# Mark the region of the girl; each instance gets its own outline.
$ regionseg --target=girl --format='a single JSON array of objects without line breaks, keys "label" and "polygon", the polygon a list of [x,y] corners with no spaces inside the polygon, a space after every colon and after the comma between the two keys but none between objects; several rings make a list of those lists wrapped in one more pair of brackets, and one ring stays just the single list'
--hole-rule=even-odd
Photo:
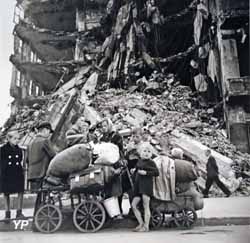
[{"label": "girl", "polygon": [[[136,166],[135,190],[135,196],[132,202],[132,208],[139,224],[134,230],[138,232],[145,232],[149,231],[149,223],[151,215],[150,208],[150,199],[153,195],[153,177],[159,175],[159,172],[155,164],[152,159],[152,148],[150,144],[145,142],[141,144],[139,148],[139,152],[140,158]],[[144,222],[140,212],[136,207],[142,198],[143,203],[144,213]]]},{"label": "girl", "polygon": [[7,143],[2,146],[0,150],[0,157],[1,179],[0,183],[1,185],[1,190],[4,194],[5,204],[5,218],[8,222],[11,218],[10,205],[10,194],[18,193],[18,204],[16,214],[16,218],[22,218],[26,217],[22,213],[23,200],[24,186],[24,176],[22,164],[23,155],[22,153],[22,149],[17,145],[19,141],[19,135],[17,131],[10,131],[7,135]]}]

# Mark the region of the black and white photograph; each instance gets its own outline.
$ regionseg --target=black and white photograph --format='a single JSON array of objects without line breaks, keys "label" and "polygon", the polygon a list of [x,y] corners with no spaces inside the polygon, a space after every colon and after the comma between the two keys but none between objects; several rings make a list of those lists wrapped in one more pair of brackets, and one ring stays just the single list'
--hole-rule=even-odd
[{"label": "black and white photograph", "polygon": [[191,242],[196,243],[250,243],[250,125],[249,0],[2,0],[0,4],[0,69],[1,75],[0,98],[0,243],[46,243],[50,242],[71,243],[167,243]]}]

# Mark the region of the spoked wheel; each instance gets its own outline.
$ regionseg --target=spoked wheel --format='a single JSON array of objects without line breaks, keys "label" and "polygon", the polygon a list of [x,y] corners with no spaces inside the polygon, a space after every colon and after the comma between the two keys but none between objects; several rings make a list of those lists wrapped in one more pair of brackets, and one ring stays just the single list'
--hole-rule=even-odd
[{"label": "spoked wheel", "polygon": [[151,212],[150,226],[154,229],[157,229],[161,227],[164,221],[164,214],[159,211],[160,210],[154,209]]},{"label": "spoked wheel", "polygon": [[106,217],[106,213],[104,208],[101,203],[97,202],[98,201],[86,200],[88,201],[84,201],[75,208],[73,215],[73,221],[76,228],[80,231],[86,233],[84,232],[92,233],[97,231],[102,228],[105,222]]},{"label": "spoked wheel", "polygon": [[37,230],[43,233],[52,233],[58,230],[60,227],[62,223],[62,214],[60,210],[60,209],[53,205],[48,204],[44,204],[46,205],[41,206],[37,211],[34,218],[35,222],[35,227],[36,225]]},{"label": "spoked wheel", "polygon": [[180,210],[179,210],[174,213],[174,216],[175,222],[178,227],[187,228],[191,228],[196,221],[197,219],[197,215],[195,211],[191,208],[184,208]]}]

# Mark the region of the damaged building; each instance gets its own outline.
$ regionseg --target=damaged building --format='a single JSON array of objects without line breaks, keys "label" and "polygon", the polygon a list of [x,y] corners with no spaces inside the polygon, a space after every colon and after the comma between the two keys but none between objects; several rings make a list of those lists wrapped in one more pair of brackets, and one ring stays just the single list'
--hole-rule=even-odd
[{"label": "damaged building", "polygon": [[[249,2],[245,0],[234,1],[230,0],[147,0],[17,0],[14,15],[15,27],[13,32],[14,40],[14,52],[10,57],[13,67],[10,94],[14,99],[11,110],[11,116],[6,123],[2,133],[2,140],[7,130],[14,127],[23,133],[22,145],[27,146],[34,135],[32,128],[41,120],[50,120],[55,131],[52,138],[59,150],[65,148],[65,132],[71,124],[75,113],[83,113],[93,124],[105,115],[111,115],[114,123],[125,137],[135,126],[145,126],[152,143],[158,151],[168,150],[170,144],[182,147],[193,160],[198,159],[189,150],[200,147],[191,142],[195,147],[183,148],[174,132],[177,127],[183,132],[192,136],[200,142],[231,158],[223,164],[231,164],[233,160],[241,163],[242,158],[249,167],[250,158],[242,153],[250,153],[250,85],[249,62]],[[168,137],[172,131],[175,138]]]}]

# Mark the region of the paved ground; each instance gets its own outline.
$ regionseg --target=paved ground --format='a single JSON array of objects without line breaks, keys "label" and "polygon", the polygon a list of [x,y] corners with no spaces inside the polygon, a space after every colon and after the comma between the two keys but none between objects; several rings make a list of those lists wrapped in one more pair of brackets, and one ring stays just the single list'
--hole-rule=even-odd
[{"label": "paved ground", "polygon": [[[197,226],[204,226],[227,225],[250,225],[250,197],[231,197],[229,198],[212,198],[204,199],[204,208],[198,212],[198,217]],[[15,223],[19,223],[17,222],[12,221],[12,224],[8,225],[0,221],[0,231],[15,231]],[[116,227],[121,228],[126,228],[133,227],[135,223],[127,221],[123,221]],[[64,221],[65,229],[70,230],[74,229],[72,222],[71,216]],[[33,214],[33,209],[32,208],[28,209],[23,209],[25,216],[31,217]],[[129,206],[128,201],[124,200],[124,212],[128,211]],[[32,219],[30,219],[26,228],[26,230],[31,230],[31,223]],[[4,218],[4,210],[0,210],[0,220]],[[16,211],[12,209],[12,218],[15,218]],[[20,231],[21,224],[21,222],[18,227]],[[117,223],[114,225],[112,226],[117,226]],[[24,221],[23,224],[27,224]]]},{"label": "paved ground", "polygon": [[[232,197],[228,198],[205,198],[204,201],[204,208],[201,210],[197,212],[199,218],[219,218],[242,217],[246,217],[250,218],[250,197]],[[128,200],[124,200],[123,206],[125,214],[127,211],[128,213],[129,204]],[[32,207],[24,209],[24,213],[28,216],[31,216],[33,212]],[[0,218],[1,220],[4,216],[4,209],[0,210]],[[15,214],[15,210],[12,210],[12,215],[14,218]],[[1,202],[2,198],[0,198]],[[32,201],[33,203],[33,198]]]},{"label": "paved ground", "polygon": [[77,243],[96,243],[100,242],[105,243],[141,243],[139,242],[148,243],[164,243],[168,242],[175,243],[181,242],[204,243],[249,243],[250,235],[250,226],[220,226],[218,227],[197,227],[191,230],[169,230],[153,231],[146,233],[137,233],[126,230],[115,230],[111,231],[110,229],[91,234],[86,234],[74,232],[65,232],[67,233],[60,232],[48,235],[39,233],[25,232],[12,232],[11,234],[8,232],[0,232],[0,242],[13,243],[33,243],[53,242],[68,243],[72,242]]},{"label": "paved ground", "polygon": [[198,217],[201,218],[221,218],[228,217],[226,218],[241,217],[249,217],[250,219],[250,197],[230,197],[228,198],[208,198],[204,199],[204,209],[199,211],[198,212]]}]

